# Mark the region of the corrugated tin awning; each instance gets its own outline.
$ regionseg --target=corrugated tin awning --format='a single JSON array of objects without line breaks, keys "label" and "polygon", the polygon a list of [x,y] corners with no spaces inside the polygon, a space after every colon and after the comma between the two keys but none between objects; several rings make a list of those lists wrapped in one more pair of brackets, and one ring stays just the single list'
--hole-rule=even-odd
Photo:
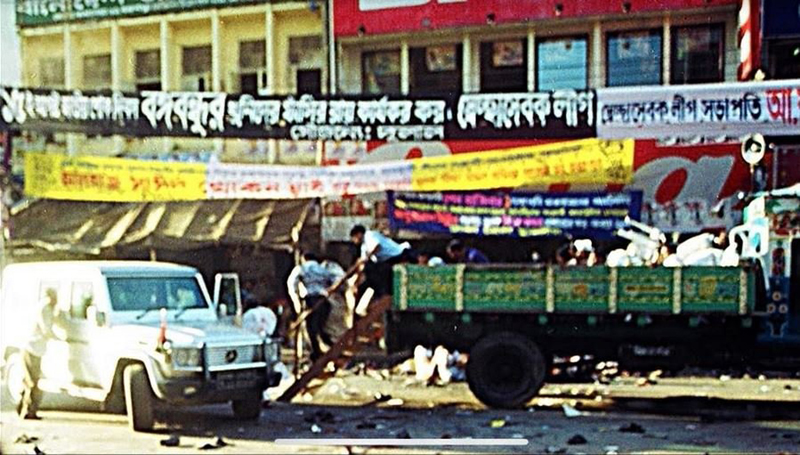
[{"label": "corrugated tin awning", "polygon": [[229,200],[186,202],[109,203],[45,200],[35,200],[13,210],[10,222],[10,246],[31,246],[53,251],[69,251],[96,254],[107,248],[122,246],[176,250],[201,248],[205,246],[255,244],[270,248],[286,248],[296,243],[310,205],[308,200],[282,200],[278,201],[246,200]]}]

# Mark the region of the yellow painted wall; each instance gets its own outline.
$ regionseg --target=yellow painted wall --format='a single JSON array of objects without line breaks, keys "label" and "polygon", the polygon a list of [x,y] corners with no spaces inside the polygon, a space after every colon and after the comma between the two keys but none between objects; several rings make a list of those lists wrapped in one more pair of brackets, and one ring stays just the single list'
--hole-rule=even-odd
[{"label": "yellow painted wall", "polygon": [[45,58],[64,57],[63,35],[60,33],[49,35],[25,37],[22,38],[22,76],[21,81],[23,85],[31,87],[39,87],[41,84],[40,71],[40,59]]},{"label": "yellow painted wall", "polygon": [[221,78],[223,91],[232,91],[238,84],[235,77],[239,70],[240,42],[245,41],[266,40],[265,26],[265,13],[256,14],[240,15],[221,18],[220,42],[221,50],[220,54],[221,60]]},{"label": "yellow painted wall", "polygon": [[121,89],[126,91],[135,89],[135,55],[137,51],[146,51],[160,49],[160,29],[159,24],[149,24],[147,25],[132,27],[122,27],[121,32],[123,43],[123,55],[121,61]]},{"label": "yellow painted wall", "polygon": [[[273,59],[275,66],[275,79],[274,90],[276,94],[288,94],[296,91],[295,75],[289,63],[289,38],[295,36],[322,35],[324,28],[319,13],[313,13],[306,9],[296,11],[275,12],[274,38],[275,52]],[[319,62],[319,66],[323,71],[323,87],[325,84],[325,74],[324,69],[325,63],[324,58]]]},{"label": "yellow painted wall", "polygon": [[71,37],[72,43],[72,48],[71,55],[75,78],[73,82],[74,87],[78,88],[87,89],[110,88],[110,80],[108,87],[91,87],[84,84],[83,65],[84,57],[102,54],[111,54],[110,37],[110,28],[98,29],[78,32],[74,32]]}]

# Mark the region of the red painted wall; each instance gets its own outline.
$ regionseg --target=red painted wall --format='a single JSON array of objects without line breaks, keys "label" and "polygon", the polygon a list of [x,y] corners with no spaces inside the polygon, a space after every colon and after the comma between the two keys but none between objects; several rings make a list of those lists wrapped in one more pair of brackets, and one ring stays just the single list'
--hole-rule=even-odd
[{"label": "red painted wall", "polygon": [[[681,10],[694,9],[725,5],[736,5],[739,0],[459,0],[335,0],[334,5],[334,31],[337,36],[354,36],[359,34],[359,29],[363,27],[364,34],[368,35],[482,25],[492,21],[498,24],[550,19],[613,15],[624,15],[623,3],[630,4],[630,13],[650,11]],[[557,14],[557,5],[561,5],[561,13]],[[380,8],[383,4],[391,8]]]}]

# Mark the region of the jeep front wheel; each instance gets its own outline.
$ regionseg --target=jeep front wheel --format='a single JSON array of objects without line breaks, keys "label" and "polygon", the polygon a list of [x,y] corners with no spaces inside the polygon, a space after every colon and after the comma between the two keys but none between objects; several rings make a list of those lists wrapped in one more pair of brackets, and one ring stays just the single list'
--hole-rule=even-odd
[{"label": "jeep front wheel", "polygon": [[535,396],[543,384],[546,371],[545,359],[537,345],[527,337],[511,332],[502,332],[483,337],[471,350],[466,370],[468,385],[473,394],[482,402],[488,406],[502,408],[516,408],[522,406]]},{"label": "jeep front wheel", "polygon": [[237,419],[244,420],[255,420],[260,417],[262,406],[262,393],[259,391],[255,391],[246,395],[245,399],[232,400],[232,407],[234,415]]},{"label": "jeep front wheel", "polygon": [[16,409],[21,401],[25,386],[24,383],[25,372],[22,355],[16,351],[7,358],[4,373],[4,382],[6,386],[7,392],[10,398],[10,402]]},{"label": "jeep front wheel", "polygon": [[139,364],[126,366],[123,373],[123,382],[127,414],[130,427],[135,431],[151,431],[154,425],[154,405],[155,398],[151,388],[149,382],[145,368]]}]

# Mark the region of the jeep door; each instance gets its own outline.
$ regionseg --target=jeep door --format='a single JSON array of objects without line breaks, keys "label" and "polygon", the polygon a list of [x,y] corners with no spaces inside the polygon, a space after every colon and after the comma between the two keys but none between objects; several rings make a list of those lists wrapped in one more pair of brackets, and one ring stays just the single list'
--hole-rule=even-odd
[{"label": "jeep door", "polygon": [[70,349],[72,367],[76,373],[76,384],[81,386],[98,388],[102,386],[102,373],[110,356],[106,355],[111,347],[107,334],[108,330],[104,320],[105,308],[98,308],[97,289],[96,283],[89,277],[74,278],[69,284],[70,288],[70,308],[67,320],[67,339]]}]

